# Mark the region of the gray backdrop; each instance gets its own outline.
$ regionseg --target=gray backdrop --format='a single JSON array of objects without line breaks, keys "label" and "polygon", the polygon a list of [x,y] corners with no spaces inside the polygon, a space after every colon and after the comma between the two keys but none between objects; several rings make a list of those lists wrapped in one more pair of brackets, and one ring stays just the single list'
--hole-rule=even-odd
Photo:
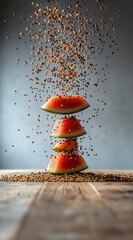
[{"label": "gray backdrop", "polygon": [[[18,32],[21,31],[21,28],[26,26],[25,22],[23,18],[27,18],[29,14],[32,14],[31,1],[27,0],[5,0],[1,2],[1,13],[0,26],[1,30],[0,39],[0,102],[1,106],[0,123],[0,168],[39,168],[46,168],[51,152],[51,144],[49,136],[51,129],[47,125],[52,121],[47,114],[39,110],[42,104],[38,101],[33,101],[33,96],[30,90],[30,85],[25,76],[31,73],[31,66],[25,67],[23,63],[30,57],[31,50],[29,45],[24,44],[24,40],[18,38]],[[106,73],[107,81],[103,84],[107,94],[100,93],[100,97],[106,101],[107,105],[104,111],[100,111],[98,118],[90,123],[91,127],[83,122],[88,134],[82,141],[83,148],[91,148],[90,156],[84,155],[85,158],[91,169],[133,169],[133,161],[132,157],[133,145],[133,71],[133,2],[130,0],[125,1],[121,0],[113,0],[111,1],[104,1],[109,3],[110,11],[116,10],[121,16],[118,20],[117,27],[118,43],[119,51],[115,54],[110,56],[108,60],[108,68]],[[95,57],[100,70],[106,63],[106,56],[110,50],[106,49],[105,55]],[[81,120],[88,118],[88,114],[92,114],[92,108],[85,110],[84,114],[78,115]],[[38,113],[41,117],[40,128],[43,134],[37,135]],[[95,99],[91,100],[87,99],[91,102],[91,106],[96,107]],[[93,4],[95,0],[88,1],[88,4]],[[28,97],[23,97],[23,93],[28,93]],[[44,93],[43,103],[46,99],[46,93]],[[96,76],[92,76],[95,83]],[[103,78],[101,73],[100,78]],[[83,91],[80,92],[82,96]]]}]

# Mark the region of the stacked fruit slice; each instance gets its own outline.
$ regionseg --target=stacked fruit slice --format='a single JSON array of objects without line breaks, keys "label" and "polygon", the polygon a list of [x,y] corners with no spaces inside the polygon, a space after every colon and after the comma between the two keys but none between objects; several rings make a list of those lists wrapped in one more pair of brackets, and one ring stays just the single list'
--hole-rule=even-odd
[{"label": "stacked fruit slice", "polygon": [[[59,153],[55,155],[52,155],[49,163],[47,169],[49,172],[59,174],[69,173],[73,173],[78,172],[87,168],[88,167],[84,159],[81,155],[78,154],[78,145],[76,137],[83,136],[81,135],[87,134],[85,130],[82,126],[77,118],[73,116],[66,116],[58,120],[56,120],[51,133],[51,136],[58,138],[64,138],[64,139],[57,142],[53,148],[54,152],[55,151]],[[64,114],[68,114],[80,111],[88,107],[89,107],[89,103],[81,96],[54,96],[49,99],[41,108],[46,111],[48,111],[54,113]]]}]

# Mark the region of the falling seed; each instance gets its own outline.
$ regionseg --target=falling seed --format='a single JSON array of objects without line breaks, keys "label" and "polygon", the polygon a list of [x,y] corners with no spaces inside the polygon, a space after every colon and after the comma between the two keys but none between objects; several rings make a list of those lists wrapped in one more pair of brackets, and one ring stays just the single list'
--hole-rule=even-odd
[{"label": "falling seed", "polygon": [[[101,73],[97,71],[97,66],[91,63],[97,56],[95,52],[96,50],[98,54],[103,54],[105,42],[104,33],[105,31],[111,42],[110,47],[112,55],[119,49],[114,50],[115,42],[117,40],[115,23],[117,15],[116,10],[108,22],[100,17],[97,23],[95,22],[95,18],[88,18],[89,9],[84,10],[86,15],[80,13],[84,8],[86,1],[82,1],[82,5],[77,1],[74,7],[70,3],[66,10],[59,6],[58,1],[55,1],[53,6],[50,6],[50,1],[48,1],[48,6],[42,4],[32,2],[35,12],[29,17],[27,27],[19,33],[19,37],[26,36],[28,35],[28,39],[26,39],[25,44],[30,43],[31,47],[31,57],[29,61],[25,61],[23,65],[27,65],[30,62],[33,68],[32,72],[32,76],[28,78],[32,86],[31,93],[24,94],[23,96],[27,96],[32,93],[32,96],[28,103],[38,102],[36,101],[43,102],[44,95],[48,95],[48,99],[52,95],[57,93],[67,95],[71,92],[74,94],[79,95],[82,89],[85,93],[85,97],[89,97],[89,84],[91,87],[91,74],[100,75]],[[97,8],[96,12],[102,14],[103,11],[108,10],[106,6],[103,6],[103,0],[96,0]],[[96,87],[92,93],[90,93],[90,98],[94,99],[99,89],[99,83],[98,81],[92,85]],[[42,81],[39,76],[38,80],[35,75],[42,73],[47,76]],[[106,92],[101,87],[100,91],[103,91],[104,95]],[[98,116],[98,112],[92,115],[96,117]],[[40,125],[40,117],[38,114],[38,121]],[[100,103],[99,99],[96,99],[96,103]],[[98,80],[104,83],[104,80]],[[105,109],[101,107],[102,112]],[[20,18],[25,21],[24,17]],[[105,72],[106,68],[101,71]],[[48,128],[51,124],[47,124]],[[42,134],[41,130],[38,134]],[[88,140],[92,140],[91,136]],[[89,122],[92,119],[88,118]],[[56,28],[58,24],[60,27]],[[106,106],[106,103],[102,104]],[[52,119],[57,116],[53,116]],[[86,122],[89,126],[87,120]]]}]

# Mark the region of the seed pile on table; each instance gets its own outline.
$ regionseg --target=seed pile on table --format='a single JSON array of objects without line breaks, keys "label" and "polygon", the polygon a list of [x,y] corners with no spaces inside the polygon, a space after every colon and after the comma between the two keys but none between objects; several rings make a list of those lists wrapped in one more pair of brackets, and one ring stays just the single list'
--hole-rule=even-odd
[{"label": "seed pile on table", "polygon": [[9,175],[11,176],[5,175],[4,175],[0,177],[0,181],[4,181],[21,182],[104,182],[109,181],[129,182],[133,182],[133,174],[108,174],[102,173],[86,172],[70,174],[56,175],[55,173],[54,175],[48,172],[35,172],[37,173],[32,172],[31,173],[25,174]]}]

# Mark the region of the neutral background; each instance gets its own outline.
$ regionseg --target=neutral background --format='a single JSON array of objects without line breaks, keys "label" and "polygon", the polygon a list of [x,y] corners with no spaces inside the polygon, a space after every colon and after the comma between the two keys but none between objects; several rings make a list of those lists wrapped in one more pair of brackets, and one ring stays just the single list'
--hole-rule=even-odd
[{"label": "neutral background", "polygon": [[[24,21],[23,17],[27,18],[28,14],[32,14],[31,1],[27,0],[1,0],[0,37],[0,107],[1,111],[0,116],[0,168],[46,168],[49,161],[50,153],[52,152],[49,137],[51,129],[47,128],[47,124],[51,121],[46,113],[42,113],[40,109],[41,103],[30,101],[34,97],[29,93],[29,86],[25,76],[30,72],[30,68],[25,68],[23,64],[17,65],[18,62],[24,62],[29,56],[31,50],[23,41],[18,39],[18,34],[16,30],[21,30]],[[90,153],[90,157],[85,154],[85,158],[91,169],[133,169],[133,159],[132,155],[133,149],[133,2],[130,0],[113,0],[104,2],[110,2],[111,9],[118,11],[121,16],[118,22],[118,43],[119,51],[115,54],[110,56],[108,62],[109,66],[107,70],[111,73],[107,77],[108,81],[105,84],[106,94],[102,97],[107,101],[107,106],[103,112],[101,111],[98,118],[93,122],[91,122],[92,128],[84,124],[92,139],[90,143],[88,134],[83,140],[83,147],[89,147],[94,149]],[[45,133],[41,135],[36,135],[38,121],[36,115],[41,114],[41,129],[45,129]],[[101,66],[106,64],[106,59],[96,57],[97,61],[101,61]],[[87,116],[89,109],[84,112],[84,120]],[[25,98],[21,95],[28,92],[28,98]],[[96,157],[92,154],[98,153]],[[91,0],[92,4],[96,0]],[[45,103],[46,96],[43,98]],[[18,46],[18,51],[15,50]],[[30,103],[30,110],[28,107]],[[88,5],[90,1],[88,0]]]}]

